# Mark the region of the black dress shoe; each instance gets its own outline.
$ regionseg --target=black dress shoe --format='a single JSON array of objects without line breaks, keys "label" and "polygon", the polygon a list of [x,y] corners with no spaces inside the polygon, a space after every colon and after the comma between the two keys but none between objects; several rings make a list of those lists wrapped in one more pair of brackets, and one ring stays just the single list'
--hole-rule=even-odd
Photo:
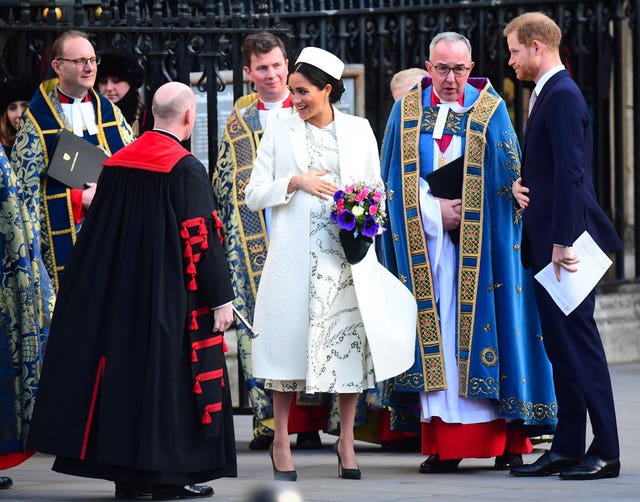
[{"label": "black dress shoe", "polygon": [[497,470],[509,470],[514,467],[523,465],[523,460],[521,454],[509,453],[504,454],[496,457],[494,467]]},{"label": "black dress shoe", "polygon": [[545,476],[559,473],[577,465],[579,461],[578,458],[562,455],[551,450],[548,450],[542,455],[532,464],[525,464],[511,468],[510,474],[515,476],[530,477]]},{"label": "black dress shoe", "polygon": [[272,435],[266,435],[262,434],[255,437],[249,444],[249,450],[268,450],[274,438]]},{"label": "black dress shoe", "polygon": [[430,455],[425,461],[420,464],[419,469],[419,473],[447,473],[456,472],[461,459],[440,460],[439,456],[436,454],[434,455]]},{"label": "black dress shoe", "polygon": [[195,498],[203,498],[210,497],[214,494],[214,490],[210,486],[202,485],[188,485],[184,486],[165,484],[154,484],[152,487],[152,498],[155,500],[169,500]]},{"label": "black dress shoe", "polygon": [[411,438],[406,438],[382,442],[381,445],[382,450],[388,451],[399,452],[420,452],[421,450],[420,440],[415,437],[409,437]]},{"label": "black dress shoe", "polygon": [[620,468],[620,462],[619,458],[609,460],[605,460],[595,455],[586,455],[577,466],[560,473],[559,477],[564,480],[585,480],[609,478],[614,478],[619,476]]},{"label": "black dress shoe", "polygon": [[2,476],[1,478],[0,476],[0,489],[6,489],[10,488],[13,484],[13,482],[11,478]]},{"label": "black dress shoe", "polygon": [[322,444],[320,436],[317,430],[311,432],[297,433],[296,444],[296,448],[301,450],[318,449],[322,448]]},{"label": "black dress shoe", "polygon": [[147,498],[152,496],[151,484],[142,485],[132,482],[115,482],[115,500],[134,500]]}]

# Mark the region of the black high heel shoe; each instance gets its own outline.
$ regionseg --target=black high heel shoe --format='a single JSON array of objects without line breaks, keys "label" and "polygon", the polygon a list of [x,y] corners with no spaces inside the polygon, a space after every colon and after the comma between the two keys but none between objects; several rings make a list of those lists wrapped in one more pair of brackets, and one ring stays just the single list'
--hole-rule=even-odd
[{"label": "black high heel shoe", "polygon": [[273,442],[269,447],[269,454],[271,459],[273,470],[274,479],[280,481],[291,481],[293,482],[297,480],[297,474],[296,470],[285,471],[281,471],[276,468],[273,453]]},{"label": "black high heel shoe", "polygon": [[352,479],[357,480],[361,479],[361,472],[359,468],[351,469],[343,468],[340,455],[338,450],[339,438],[334,445],[334,452],[336,453],[338,460],[338,474],[340,478],[347,479]]}]

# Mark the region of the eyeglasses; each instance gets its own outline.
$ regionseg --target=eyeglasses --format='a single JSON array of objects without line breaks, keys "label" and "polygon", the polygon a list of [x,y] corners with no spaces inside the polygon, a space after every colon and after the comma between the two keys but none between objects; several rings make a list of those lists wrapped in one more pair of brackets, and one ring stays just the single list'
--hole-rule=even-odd
[{"label": "eyeglasses", "polygon": [[84,67],[88,63],[92,65],[99,65],[101,61],[101,56],[94,56],[96,57],[86,58],[68,59],[60,57],[55,60],[60,61],[70,62],[74,64],[79,67]]},{"label": "eyeglasses", "polygon": [[466,75],[471,68],[463,65],[457,65],[452,67],[445,65],[441,64],[435,65],[431,64],[435,70],[438,75],[443,77],[447,77],[452,70],[456,77],[461,77]]}]

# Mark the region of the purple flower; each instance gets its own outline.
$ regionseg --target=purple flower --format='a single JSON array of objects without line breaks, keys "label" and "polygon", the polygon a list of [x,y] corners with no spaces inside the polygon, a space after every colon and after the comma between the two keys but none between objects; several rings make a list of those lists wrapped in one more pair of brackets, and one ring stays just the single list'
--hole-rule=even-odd
[{"label": "purple flower", "polygon": [[344,197],[345,193],[343,190],[339,190],[335,192],[333,198],[335,202],[337,202]]},{"label": "purple flower", "polygon": [[346,209],[340,213],[337,217],[337,223],[341,228],[349,231],[353,230],[356,226],[356,218],[354,214],[349,210]]},{"label": "purple flower", "polygon": [[362,234],[367,237],[372,237],[376,235],[378,231],[379,226],[375,219],[372,215],[364,215],[364,221],[362,227]]},{"label": "purple flower", "polygon": [[330,219],[333,223],[337,223],[338,222],[337,215],[338,215],[337,211],[332,211],[334,210],[330,211]]}]

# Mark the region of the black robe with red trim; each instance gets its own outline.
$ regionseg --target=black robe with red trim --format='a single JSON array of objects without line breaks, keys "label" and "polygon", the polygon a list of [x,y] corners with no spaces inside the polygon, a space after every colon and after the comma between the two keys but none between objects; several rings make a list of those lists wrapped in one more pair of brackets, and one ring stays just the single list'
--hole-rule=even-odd
[{"label": "black robe with red trim", "polygon": [[57,300],[28,444],[29,448],[58,456],[52,469],[69,474],[121,481],[147,481],[153,483],[191,484],[221,477],[236,477],[236,457],[231,400],[223,350],[223,334],[213,332],[213,309],[234,299],[221,240],[221,223],[217,216],[211,186],[203,165],[171,136],[151,130],[107,160],[94,199],[68,263]]}]

